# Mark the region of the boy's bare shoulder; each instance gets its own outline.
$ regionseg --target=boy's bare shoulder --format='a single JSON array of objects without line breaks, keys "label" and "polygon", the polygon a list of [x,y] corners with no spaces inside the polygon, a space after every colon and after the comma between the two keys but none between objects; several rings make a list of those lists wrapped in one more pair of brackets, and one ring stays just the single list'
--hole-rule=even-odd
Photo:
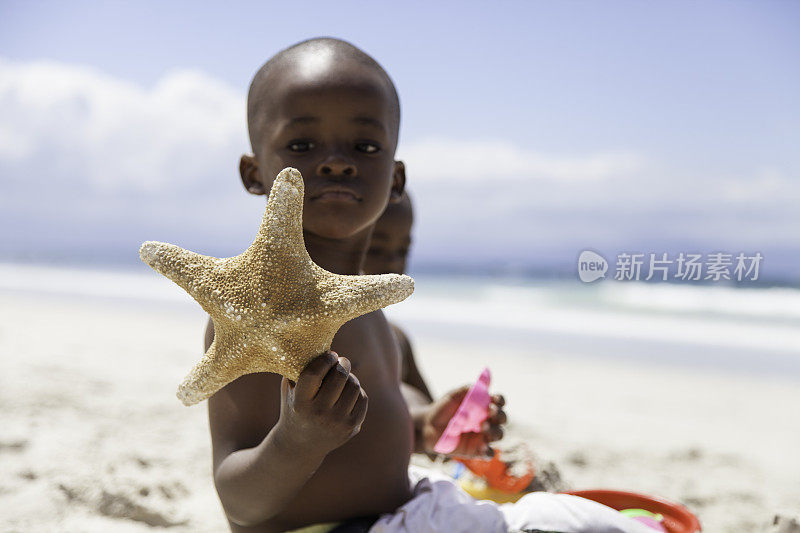
[{"label": "boy's bare shoulder", "polygon": [[371,382],[374,374],[391,376],[399,382],[401,358],[396,340],[389,324],[382,310],[377,310],[356,318],[343,325],[334,338],[332,347],[336,352],[349,358],[353,364],[353,370],[362,381]]}]

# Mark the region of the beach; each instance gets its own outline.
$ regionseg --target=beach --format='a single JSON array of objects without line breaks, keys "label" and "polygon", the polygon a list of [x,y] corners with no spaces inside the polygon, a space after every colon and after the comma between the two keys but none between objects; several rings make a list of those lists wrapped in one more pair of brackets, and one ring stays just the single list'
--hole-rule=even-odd
[{"label": "beach", "polygon": [[[508,440],[524,441],[542,462],[554,462],[569,489],[605,488],[636,491],[683,503],[699,516],[706,532],[768,531],[774,514],[800,511],[800,327],[800,291],[788,289],[581,286],[578,281],[534,284],[516,281],[420,276],[415,294],[406,302],[388,309],[386,315],[404,327],[414,346],[418,365],[436,395],[475,380],[485,365],[493,372],[492,390],[507,397]],[[227,527],[213,487],[206,404],[186,408],[174,397],[177,385],[201,355],[205,316],[199,306],[170,282],[144,270],[124,271],[0,264],[0,496],[0,531],[145,531],[162,528],[178,532],[224,531]]]}]

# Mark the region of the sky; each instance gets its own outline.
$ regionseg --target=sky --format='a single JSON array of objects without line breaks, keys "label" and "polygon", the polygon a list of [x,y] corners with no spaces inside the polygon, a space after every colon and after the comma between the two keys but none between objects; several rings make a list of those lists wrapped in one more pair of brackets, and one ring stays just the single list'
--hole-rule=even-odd
[{"label": "sky", "polygon": [[134,263],[141,240],[169,241],[215,256],[235,255],[249,244],[264,208],[263,198],[246,195],[236,174],[240,155],[249,152],[245,119],[245,95],[252,75],[272,54],[307,37],[332,36],[353,42],[382,64],[396,84],[403,108],[398,159],[403,159],[416,212],[412,268],[566,269],[587,247],[612,256],[620,250],[647,252],[763,252],[766,276],[800,280],[800,49],[800,3],[786,1],[624,2],[262,2],[0,2],[0,259]]}]

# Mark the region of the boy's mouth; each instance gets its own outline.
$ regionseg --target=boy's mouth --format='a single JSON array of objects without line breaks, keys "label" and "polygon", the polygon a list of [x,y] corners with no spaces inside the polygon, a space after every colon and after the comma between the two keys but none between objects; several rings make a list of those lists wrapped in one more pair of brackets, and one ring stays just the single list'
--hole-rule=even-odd
[{"label": "boy's mouth", "polygon": [[361,197],[351,189],[340,185],[335,185],[333,186],[323,187],[310,196],[310,200],[317,200],[325,202],[357,202],[361,201]]}]

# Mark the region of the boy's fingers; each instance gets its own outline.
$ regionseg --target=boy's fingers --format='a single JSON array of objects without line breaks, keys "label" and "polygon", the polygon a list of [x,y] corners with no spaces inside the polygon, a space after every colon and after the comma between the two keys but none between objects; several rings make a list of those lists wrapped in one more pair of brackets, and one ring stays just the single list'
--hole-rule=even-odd
[{"label": "boy's fingers", "polygon": [[495,425],[491,425],[488,429],[484,434],[488,442],[492,442],[496,441],[501,440],[504,434],[503,429],[499,426]]},{"label": "boy's fingers", "polygon": [[314,399],[317,402],[319,402],[326,406],[333,406],[339,398],[344,388],[350,374],[351,364],[347,358],[341,357],[338,362],[330,368],[323,381]]},{"label": "boy's fingers", "polygon": [[489,415],[487,419],[491,424],[501,425],[507,423],[507,416],[505,412],[494,404],[491,404],[489,410]]},{"label": "boy's fingers", "polygon": [[368,405],[368,397],[365,391],[361,387],[353,409],[350,414],[351,420],[359,426],[363,423],[367,411]]},{"label": "boy's fingers", "polygon": [[492,402],[498,406],[501,407],[505,405],[505,401],[504,396],[500,394],[497,394],[492,396]]},{"label": "boy's fingers", "polygon": [[341,413],[349,414],[358,400],[361,392],[360,384],[355,375],[351,374],[347,377],[347,382],[339,398],[334,405],[334,408]]},{"label": "boy's fingers", "polygon": [[491,442],[502,439],[504,433],[502,427],[496,424],[491,423],[488,421],[484,421],[481,425],[481,432],[484,436],[487,442]]},{"label": "boy's fingers", "polygon": [[318,356],[307,365],[298,378],[295,390],[295,398],[302,401],[312,400],[321,386],[323,380],[328,372],[338,361],[338,356],[333,352],[328,351]]}]

